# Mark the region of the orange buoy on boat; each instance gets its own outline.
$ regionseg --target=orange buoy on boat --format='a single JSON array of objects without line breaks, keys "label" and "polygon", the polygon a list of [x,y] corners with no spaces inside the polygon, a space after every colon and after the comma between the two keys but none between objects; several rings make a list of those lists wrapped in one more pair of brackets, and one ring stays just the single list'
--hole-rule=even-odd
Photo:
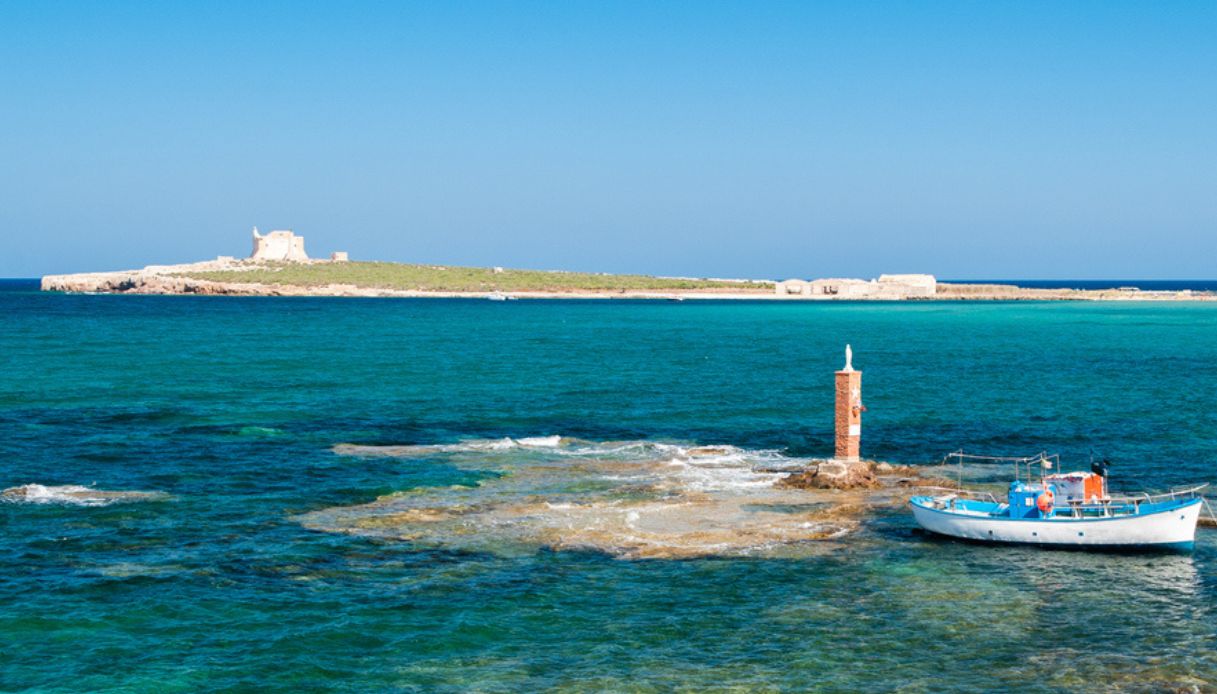
[{"label": "orange buoy on boat", "polygon": [[1046,490],[1037,497],[1037,506],[1041,513],[1046,515],[1051,513],[1054,503],[1054,494],[1052,489]]}]

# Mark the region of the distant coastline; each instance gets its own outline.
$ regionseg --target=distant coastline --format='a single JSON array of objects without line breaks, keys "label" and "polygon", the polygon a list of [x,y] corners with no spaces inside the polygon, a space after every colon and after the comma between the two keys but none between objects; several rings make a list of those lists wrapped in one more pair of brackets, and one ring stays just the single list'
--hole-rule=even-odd
[{"label": "distant coastline", "polygon": [[[1194,279],[1182,280],[1108,279],[1104,280],[1084,279],[1008,279],[949,279],[939,280],[940,284],[984,284],[1013,285],[1023,288],[1040,289],[1072,289],[1093,290],[1114,289],[1133,287],[1141,291],[1168,291],[1217,292],[1217,280],[1208,280]],[[0,277],[0,291],[40,291],[41,277]]]},{"label": "distant coastline", "polygon": [[[720,299],[797,301],[886,300],[890,297],[826,296],[802,296],[775,292],[783,283],[772,280],[664,277],[386,263],[313,260],[295,262],[221,259],[190,264],[151,266],[137,270],[43,276],[37,283],[41,291],[70,293],[188,295],[483,298],[594,299]],[[931,295],[905,299],[920,301],[962,300],[1135,301],[1217,301],[1217,280],[943,280]],[[23,280],[0,280],[17,284]]]},{"label": "distant coastline", "polygon": [[1078,280],[1051,287],[1040,281],[1009,283],[998,281],[940,282],[930,274],[883,274],[873,279],[834,277],[814,279],[791,278],[782,280],[660,276],[397,263],[351,260],[347,251],[333,251],[326,260],[309,257],[304,238],[288,228],[262,233],[255,226],[250,233],[252,248],[249,258],[224,257],[188,264],[147,266],[143,269],[45,276],[39,283],[42,291],[93,294],[379,297],[520,299],[697,299],[794,301],[1081,300],[1217,301],[1217,291],[1180,287],[1159,290],[1121,284]]},{"label": "distant coastline", "polygon": [[1127,288],[1135,288],[1141,291],[1168,291],[1217,292],[1217,280],[1187,279],[1183,280],[1139,279],[985,279],[951,279],[939,280],[940,283],[955,284],[983,284],[1016,285],[1023,288],[1046,289],[1064,289],[1101,290]]}]

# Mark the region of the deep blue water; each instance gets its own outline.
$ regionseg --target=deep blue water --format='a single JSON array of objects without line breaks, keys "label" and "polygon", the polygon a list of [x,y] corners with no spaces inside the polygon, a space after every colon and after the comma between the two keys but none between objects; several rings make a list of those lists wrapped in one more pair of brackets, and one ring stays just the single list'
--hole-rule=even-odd
[{"label": "deep blue water", "polygon": [[1097,290],[1133,287],[1147,291],[1180,291],[1187,290],[1208,292],[1217,291],[1217,280],[1108,280],[1090,279],[1086,280],[1074,279],[978,279],[974,280],[941,280],[942,282],[955,283],[1007,284],[1028,288]]},{"label": "deep blue water", "polygon": [[32,279],[22,278],[0,278],[0,292],[23,292],[38,291],[40,284],[40,280],[36,278]]},{"label": "deep blue water", "polygon": [[927,464],[953,448],[1008,454],[1053,451],[1082,466],[1092,449],[1112,459],[1116,484],[1131,488],[1217,481],[1217,305],[1122,303],[842,303],[394,300],[43,295],[29,290],[0,292],[0,488],[29,484],[163,492],[168,497],[103,505],[0,503],[0,690],[124,691],[271,690],[770,690],[907,691],[1179,689],[1217,686],[1216,543],[1204,529],[1192,555],[1123,556],[969,546],[925,538],[903,509],[880,510],[848,538],[787,556],[630,560],[605,552],[546,548],[501,553],[490,543],[455,547],[311,529],[301,516],[422,489],[478,490],[510,472],[475,457],[360,458],[334,454],[334,444],[444,444],[465,440],[558,435],[592,440],[677,441],[813,457],[831,450],[832,374],[848,341],[864,374],[864,453],[898,463]]},{"label": "deep blue water", "polygon": [[[939,280],[948,283],[976,283],[1009,284],[1029,288],[1064,289],[1082,289],[1095,290],[1134,287],[1148,291],[1179,291],[1186,290],[1212,292],[1217,290],[1217,280],[1113,280],[1043,279],[1030,280],[1026,279],[979,279],[975,280]],[[35,279],[8,279],[0,278],[0,291],[37,291],[39,281]]]}]

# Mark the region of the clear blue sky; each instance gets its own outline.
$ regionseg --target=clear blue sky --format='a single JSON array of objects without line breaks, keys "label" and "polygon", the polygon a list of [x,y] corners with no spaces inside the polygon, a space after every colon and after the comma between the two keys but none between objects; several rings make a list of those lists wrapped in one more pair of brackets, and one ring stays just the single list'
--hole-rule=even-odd
[{"label": "clear blue sky", "polygon": [[343,248],[359,259],[719,276],[788,277],[927,271],[943,277],[1213,278],[1217,269],[1217,2],[887,2],[213,3],[57,3],[0,1],[0,277],[121,268],[248,253],[250,227],[296,229],[316,257]]}]

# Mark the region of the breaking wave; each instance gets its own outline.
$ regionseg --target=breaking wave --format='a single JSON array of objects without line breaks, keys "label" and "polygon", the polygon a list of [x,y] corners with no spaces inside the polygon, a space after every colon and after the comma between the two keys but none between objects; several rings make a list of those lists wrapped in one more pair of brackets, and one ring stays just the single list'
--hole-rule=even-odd
[{"label": "breaking wave", "polygon": [[0,501],[7,503],[74,505],[79,506],[103,506],[118,503],[142,501],[155,501],[170,498],[167,493],[156,491],[116,491],[100,490],[78,485],[47,486],[39,484],[27,484],[0,490]]},{"label": "breaking wave", "polygon": [[282,430],[273,427],[253,426],[243,426],[237,430],[237,435],[245,437],[267,437],[280,436],[283,434]]}]

